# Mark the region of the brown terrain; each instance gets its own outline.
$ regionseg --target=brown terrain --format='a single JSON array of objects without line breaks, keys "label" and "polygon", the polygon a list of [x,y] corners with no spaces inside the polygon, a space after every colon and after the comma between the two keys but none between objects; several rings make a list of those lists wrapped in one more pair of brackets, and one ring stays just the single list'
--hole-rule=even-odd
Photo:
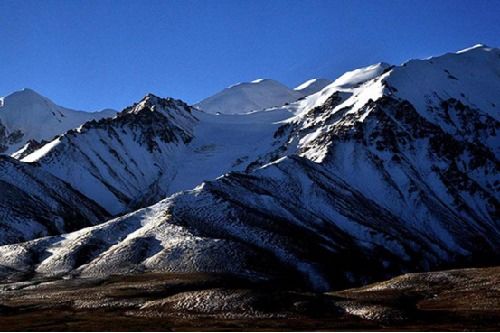
[{"label": "brown terrain", "polygon": [[32,331],[91,331],[100,330],[109,331],[230,330],[500,330],[500,267],[463,269],[428,273],[405,274],[387,281],[372,284],[359,288],[321,294],[289,289],[283,284],[264,282],[250,282],[240,277],[210,274],[188,274],[154,273],[114,277],[103,279],[77,279],[8,283],[0,284],[0,330],[7,331],[27,330]]}]

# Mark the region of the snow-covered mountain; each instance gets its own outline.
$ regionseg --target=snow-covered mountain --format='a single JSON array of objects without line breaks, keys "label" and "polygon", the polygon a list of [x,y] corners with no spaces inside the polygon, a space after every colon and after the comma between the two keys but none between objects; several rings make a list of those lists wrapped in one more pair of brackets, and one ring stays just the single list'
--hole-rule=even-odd
[{"label": "snow-covered mountain", "polygon": [[232,170],[242,170],[257,157],[275,149],[275,140],[272,136],[279,126],[276,122],[290,117],[291,113],[286,110],[276,110],[272,112],[259,112],[245,116],[210,115],[190,107],[182,101],[169,98],[163,99],[150,94],[137,104],[122,111],[115,118],[89,122],[58,137],[30,153],[20,156],[24,162],[38,162],[43,169],[64,180],[113,214],[118,214],[154,203],[178,191],[191,189],[205,180],[213,179]]},{"label": "snow-covered mountain", "polygon": [[31,140],[39,141],[52,139],[54,136],[76,127],[92,119],[99,119],[113,116],[116,112],[110,109],[103,110],[99,112],[88,112],[78,111],[62,107],[55,104],[47,98],[42,96],[30,89],[23,89],[0,99],[0,153],[11,154],[22,147],[26,143]]},{"label": "snow-covered mountain", "polygon": [[239,83],[225,89],[216,94],[201,101],[194,107],[213,114],[242,114],[274,107],[278,107],[286,104],[295,102],[299,99],[317,92],[333,82],[332,80],[324,79],[312,79],[307,81],[292,89],[274,80],[266,79],[259,79],[249,82]]},{"label": "snow-covered mountain", "polygon": [[332,83],[334,81],[327,79],[322,78],[318,78],[316,79],[311,79],[304,82],[295,88],[293,89],[296,91],[302,94],[302,96],[308,96],[317,92],[321,90]]},{"label": "snow-covered mountain", "polygon": [[260,79],[249,82],[240,83],[227,88],[214,95],[203,100],[194,106],[209,113],[234,114],[240,114],[282,105],[286,103],[291,103],[304,96],[301,92],[296,91],[274,80],[266,79]]},{"label": "snow-covered mountain", "polygon": [[[228,272],[257,277],[287,276],[289,280],[316,290],[323,290],[380,279],[403,272],[469,264],[500,263],[499,168],[500,50],[480,45],[463,51],[423,60],[412,60],[400,66],[392,66],[382,63],[349,72],[318,92],[293,103],[243,115],[211,115],[190,108],[178,101],[150,96],[112,120],[89,123],[78,130],[62,136],[25,157],[24,161],[37,161],[43,169],[61,177],[99,203],[104,201],[79,186],[85,183],[98,187],[97,194],[111,192],[115,198],[104,205],[108,211],[130,208],[129,193],[138,193],[132,200],[147,202],[139,193],[151,194],[151,182],[138,181],[144,188],[132,192],[133,186],[120,182],[127,177],[135,180],[135,168],[149,176],[154,173],[141,167],[153,160],[162,167],[152,180],[166,194],[175,193],[158,203],[99,225],[58,237],[51,237],[0,247],[0,277],[18,279],[24,274],[91,276],[147,271]],[[151,159],[152,152],[159,147],[165,160]],[[158,133],[170,133],[164,145],[159,143]],[[76,174],[91,175],[96,180],[79,179]],[[177,192],[198,185],[204,179],[209,179],[192,190]],[[124,159],[131,154],[136,163]],[[82,165],[74,174],[67,172]],[[148,121],[153,115],[159,122]],[[111,164],[110,156],[118,156]]]},{"label": "snow-covered mountain", "polygon": [[112,214],[117,214],[145,204],[157,201],[165,196],[165,190],[174,174],[176,166],[175,160],[184,145],[193,139],[192,128],[197,121],[186,104],[175,99],[161,99],[149,94],[137,104],[122,111],[116,117],[90,121],[55,138],[30,154],[23,156],[22,162],[38,162],[43,169],[69,183],[83,194],[97,202]]},{"label": "snow-covered mountain", "polygon": [[16,243],[49,235],[57,235],[73,231],[102,222],[109,217],[102,208],[75,190],[71,186],[36,166],[20,162],[6,155],[0,155],[0,244]]}]

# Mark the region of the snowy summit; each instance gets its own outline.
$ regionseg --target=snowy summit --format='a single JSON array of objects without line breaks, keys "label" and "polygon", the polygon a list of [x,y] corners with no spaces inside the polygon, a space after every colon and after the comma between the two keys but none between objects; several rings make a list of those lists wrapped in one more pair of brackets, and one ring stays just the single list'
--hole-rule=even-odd
[{"label": "snowy summit", "polygon": [[90,112],[78,111],[63,107],[57,105],[47,98],[42,96],[33,90],[26,88],[2,98],[2,102],[0,105],[0,153],[10,154],[21,148],[26,143],[31,140],[41,141],[50,139],[68,130],[79,126],[87,121],[94,119],[99,119],[107,117],[112,117],[117,111],[108,109],[97,112]]}]

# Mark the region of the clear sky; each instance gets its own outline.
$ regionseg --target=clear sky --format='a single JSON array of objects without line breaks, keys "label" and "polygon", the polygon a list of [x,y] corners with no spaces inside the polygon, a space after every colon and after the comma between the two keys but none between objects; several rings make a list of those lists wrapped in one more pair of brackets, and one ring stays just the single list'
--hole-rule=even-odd
[{"label": "clear sky", "polygon": [[234,83],[261,78],[273,78],[293,87],[309,78],[318,77],[335,78],[347,70],[382,61],[397,64],[411,58],[421,58],[461,49],[480,43],[500,47],[500,1],[395,0],[391,1],[277,0],[180,0],[176,1],[78,0],[0,0],[0,97],[25,87],[32,88],[63,106],[88,110],[110,107],[120,109],[136,101],[149,92],[183,99],[192,104]]}]

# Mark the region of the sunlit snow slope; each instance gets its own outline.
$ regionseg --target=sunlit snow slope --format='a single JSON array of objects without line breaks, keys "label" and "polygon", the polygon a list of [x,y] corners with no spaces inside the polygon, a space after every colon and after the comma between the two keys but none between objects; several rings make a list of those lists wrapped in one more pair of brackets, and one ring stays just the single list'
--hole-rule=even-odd
[{"label": "sunlit snow slope", "polygon": [[240,114],[263,109],[271,107],[280,106],[284,104],[293,102],[302,97],[302,93],[289,88],[282,84],[276,81],[268,79],[260,79],[249,82],[240,83],[227,88],[216,94],[203,100],[194,106],[209,113],[234,114]]},{"label": "sunlit snow slope", "polygon": [[333,82],[332,80],[318,78],[320,79],[311,79],[307,81],[306,81],[295,88],[293,89],[298,92],[299,92],[304,96],[308,96],[321,90],[325,87]]}]

